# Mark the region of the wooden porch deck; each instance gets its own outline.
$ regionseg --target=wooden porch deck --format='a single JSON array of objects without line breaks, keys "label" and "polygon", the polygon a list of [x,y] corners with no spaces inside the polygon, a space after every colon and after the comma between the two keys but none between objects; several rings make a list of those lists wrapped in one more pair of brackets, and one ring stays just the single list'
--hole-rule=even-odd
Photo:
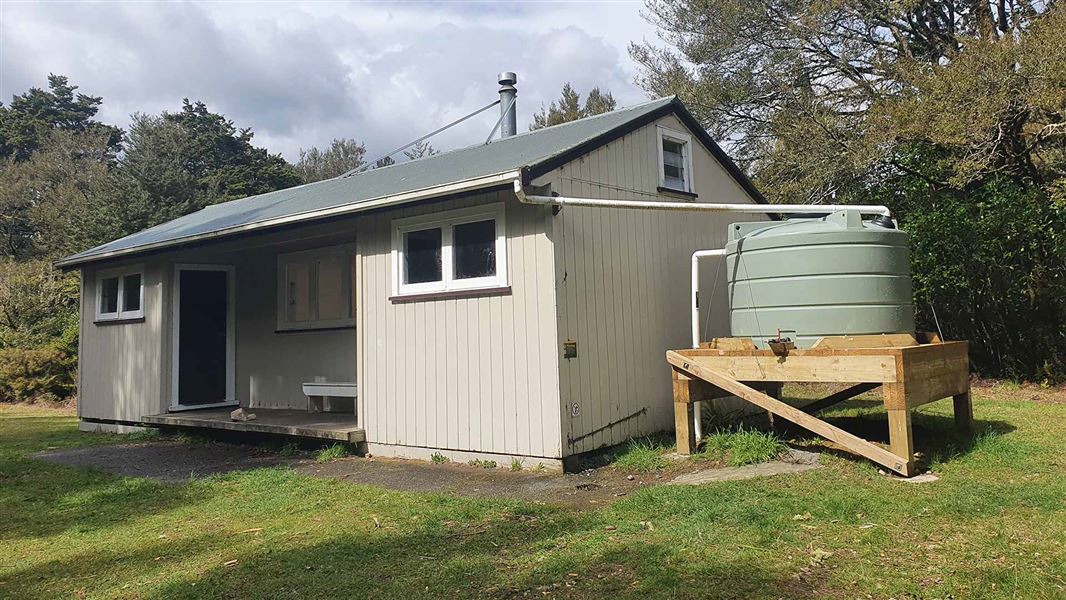
[{"label": "wooden porch deck", "polygon": [[218,408],[151,415],[142,417],[143,423],[171,427],[202,428],[283,435],[333,440],[351,443],[365,442],[365,431],[358,427],[355,414],[331,413],[310,413],[303,410],[281,409],[245,409],[256,415],[256,419],[249,421],[232,421],[229,416],[233,408]]}]

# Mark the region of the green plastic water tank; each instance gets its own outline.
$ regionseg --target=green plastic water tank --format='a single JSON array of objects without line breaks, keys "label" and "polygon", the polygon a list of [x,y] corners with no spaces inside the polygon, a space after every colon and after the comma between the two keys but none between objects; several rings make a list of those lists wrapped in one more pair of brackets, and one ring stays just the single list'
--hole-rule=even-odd
[{"label": "green plastic water tank", "polygon": [[798,348],[808,347],[822,336],[915,332],[908,238],[904,232],[862,220],[857,211],[842,211],[819,218],[804,218],[775,222],[733,223],[730,228],[726,257],[731,334],[736,337],[751,337],[759,347],[766,347],[765,340],[777,337],[778,333],[793,340]]}]

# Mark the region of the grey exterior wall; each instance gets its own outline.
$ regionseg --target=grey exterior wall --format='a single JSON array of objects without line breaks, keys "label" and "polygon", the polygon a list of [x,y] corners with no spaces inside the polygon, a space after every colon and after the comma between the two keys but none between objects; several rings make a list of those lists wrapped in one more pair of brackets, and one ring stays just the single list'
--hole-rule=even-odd
[{"label": "grey exterior wall", "polygon": [[165,273],[157,262],[141,260],[102,265],[103,269],[136,264],[144,265],[144,321],[135,323],[95,324],[97,273],[102,269],[95,267],[82,269],[81,317],[79,347],[79,391],[78,414],[83,418],[125,421],[138,421],[142,415],[162,412],[166,407],[162,348],[165,325],[162,310]]},{"label": "grey exterior wall", "polygon": [[[665,360],[666,349],[691,347],[690,302],[690,256],[694,250],[724,247],[729,222],[759,220],[760,216],[566,207],[554,220],[559,340],[577,341],[578,358],[564,359],[559,351],[560,407],[565,456],[624,442],[628,438],[673,428],[670,371]],[[684,200],[659,194],[657,124],[682,133],[688,130],[674,116],[667,116],[569,163],[532,183],[548,185],[563,196],[637,200]],[[693,137],[694,188],[700,202],[744,203],[753,201]],[[704,338],[729,335],[724,268],[719,274],[713,302],[711,296],[720,259],[704,260],[701,269],[701,317],[711,321]],[[578,414],[572,417],[574,403]]]},{"label": "grey exterior wall", "polygon": [[[562,448],[559,415],[559,386],[556,354],[555,283],[550,209],[520,204],[509,189],[381,212],[359,218],[356,234],[358,265],[357,303],[359,404],[368,442],[541,457],[561,457]],[[392,219],[494,202],[505,202],[508,279],[512,292],[506,295],[392,303]]]},{"label": "grey exterior wall", "polygon": [[[84,269],[80,414],[88,418],[136,421],[143,415],[164,412],[170,403],[171,335],[170,283],[176,263],[228,264],[237,268],[236,391],[242,406],[304,408],[306,402],[299,384],[319,378],[359,382],[358,412],[369,443],[552,458],[556,459],[672,427],[671,377],[663,355],[667,349],[689,346],[689,257],[694,250],[723,247],[728,222],[761,218],[736,215],[568,208],[553,216],[550,208],[521,204],[507,189],[366,213],[329,223],[308,226],[145,258],[145,323],[93,326],[95,268]],[[510,294],[397,303],[391,301],[393,219],[494,202],[505,203]],[[353,242],[357,251],[355,281],[356,329],[276,334],[276,253]],[[654,124],[635,131],[532,182],[568,196],[628,199],[665,199],[658,191],[657,141]],[[694,139],[693,175],[700,202],[750,202],[750,198]],[[706,260],[702,271],[704,311],[712,319],[705,337],[729,334],[723,270],[711,304],[717,263]],[[577,341],[578,359],[562,359],[562,341]],[[673,130],[685,129],[672,115],[659,121]]]},{"label": "grey exterior wall", "polygon": [[[307,402],[300,384],[320,378],[333,381],[355,381],[356,329],[276,333],[277,254],[281,253],[353,242],[355,226],[352,219],[203,247],[151,256],[132,264],[144,264],[145,273],[144,323],[94,325],[96,267],[82,269],[83,282],[79,376],[79,415],[85,418],[135,422],[145,415],[164,413],[170,408],[172,372],[172,288],[176,264],[232,265],[236,271],[236,332],[236,398],[242,406],[269,408],[306,408]],[[107,263],[100,266],[107,269],[123,263]]]}]

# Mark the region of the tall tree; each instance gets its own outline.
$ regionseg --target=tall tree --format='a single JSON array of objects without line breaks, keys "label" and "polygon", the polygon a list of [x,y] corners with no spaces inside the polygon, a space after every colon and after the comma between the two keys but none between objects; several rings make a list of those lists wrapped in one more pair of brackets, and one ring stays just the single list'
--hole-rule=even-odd
[{"label": "tall tree", "polygon": [[56,129],[43,132],[35,151],[25,160],[19,161],[13,156],[6,158],[0,166],[0,254],[21,260],[36,257],[53,257],[79,249],[82,227],[92,215],[95,194],[107,177],[110,152],[108,132],[102,130],[89,133],[75,133]]},{"label": "tall tree", "polygon": [[27,160],[39,147],[50,130],[57,130],[76,133],[93,133],[106,136],[107,145],[111,158],[121,150],[122,131],[118,128],[103,124],[93,119],[102,103],[102,98],[75,92],[79,87],[69,84],[68,77],[50,74],[48,78],[49,91],[34,87],[22,94],[14,96],[10,105],[5,107],[0,103],[0,159],[12,156],[19,161]]},{"label": "tall tree", "polygon": [[253,134],[249,128],[240,129],[222,115],[210,112],[202,102],[192,103],[185,99],[181,112],[165,112],[158,116],[134,114],[126,142],[128,150],[119,162],[115,179],[110,182],[113,193],[132,194],[128,207],[112,207],[120,213],[114,217],[123,223],[121,229],[128,233],[198,210],[209,205],[281,189],[302,183],[301,175],[280,156],[251,144]]},{"label": "tall tree", "polygon": [[[974,173],[1001,169],[1015,177],[1043,177],[1030,168],[1039,153],[1063,144],[1062,82],[1063,22],[1061,6],[1038,12],[1028,0],[845,0],[830,2],[787,2],[780,0],[648,0],[649,15],[671,49],[648,43],[632,44],[629,51],[642,70],[638,82],[653,95],[678,94],[716,138],[732,141],[732,151],[770,197],[784,201],[827,201],[862,181],[915,169],[895,150],[907,143],[946,144],[978,161],[979,165],[950,164],[948,178],[960,183]],[[944,174],[923,168],[920,176],[945,184]],[[936,132],[914,114],[914,109],[935,118]],[[1058,44],[1037,40],[1058,37]]]},{"label": "tall tree", "polygon": [[347,172],[365,166],[366,152],[364,144],[348,138],[335,138],[331,142],[329,147],[323,151],[315,147],[305,150],[301,148],[299,152],[299,159],[294,167],[305,183],[309,183],[339,176]]},{"label": "tall tree", "polygon": [[589,92],[583,106],[579,95],[568,82],[563,85],[560,100],[552,102],[546,110],[543,106],[539,112],[534,114],[529,129],[535,130],[576,120],[582,118],[612,111],[616,108],[616,103],[609,91],[603,92],[596,86]]},{"label": "tall tree", "polygon": [[423,141],[415,144],[408,150],[404,151],[404,155],[410,160],[431,156],[440,153],[427,141]]}]

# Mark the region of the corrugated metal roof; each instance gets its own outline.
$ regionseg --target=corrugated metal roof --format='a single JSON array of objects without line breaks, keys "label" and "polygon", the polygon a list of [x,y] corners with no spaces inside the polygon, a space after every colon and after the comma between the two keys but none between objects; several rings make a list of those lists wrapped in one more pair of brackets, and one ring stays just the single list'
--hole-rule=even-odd
[{"label": "corrugated metal roof", "polygon": [[247,229],[259,223],[270,224],[283,219],[287,222],[313,218],[330,209],[348,207],[357,210],[364,204],[381,204],[374,201],[425,190],[431,194],[434,188],[552,164],[575,151],[582,151],[597,140],[634,122],[675,107],[688,114],[676,98],[668,97],[599,115],[482,144],[355,174],[351,176],[327,180],[218,204],[60,260],[59,266],[69,266],[176,244],[208,236],[217,237]]}]

